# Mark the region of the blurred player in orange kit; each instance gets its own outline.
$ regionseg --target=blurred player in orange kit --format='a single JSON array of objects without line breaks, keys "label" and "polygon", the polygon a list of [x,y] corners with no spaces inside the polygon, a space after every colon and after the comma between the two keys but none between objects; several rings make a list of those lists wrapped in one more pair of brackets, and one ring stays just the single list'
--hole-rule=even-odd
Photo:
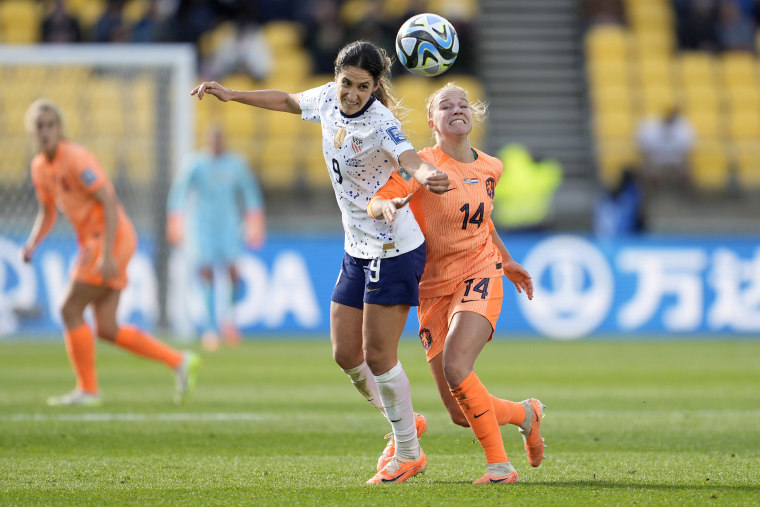
[{"label": "blurred player in orange kit", "polygon": [[436,385],[453,422],[472,429],[485,451],[487,466],[486,472],[475,484],[518,482],[519,477],[506,454],[499,425],[516,424],[524,437],[529,463],[538,467],[543,459],[544,444],[540,434],[543,405],[533,398],[518,403],[491,396],[473,370],[475,361],[487,342],[491,340],[503,299],[502,274],[532,300],[533,288],[531,277],[521,265],[514,261],[496,232],[490,218],[495,187],[503,170],[501,160],[471,147],[469,135],[473,127],[473,119],[482,120],[486,112],[485,103],[470,104],[466,90],[449,82],[428,99],[428,123],[436,138],[436,146],[421,151],[419,156],[448,174],[451,182],[448,193],[430,199],[426,192],[417,192],[421,186],[400,168],[368,204],[368,211],[371,216],[393,221],[397,211],[409,203],[426,237],[427,251],[426,267],[420,282],[419,332]]},{"label": "blurred player in orange kit", "polygon": [[64,139],[62,114],[56,104],[43,98],[32,103],[26,114],[26,128],[37,142],[38,153],[31,162],[31,174],[39,205],[33,228],[21,252],[24,261],[30,262],[37,247],[53,227],[57,217],[56,207],[68,218],[77,235],[79,252],[61,309],[66,349],[77,379],[77,387],[69,393],[48,399],[48,405],[98,405],[101,401],[95,366],[95,344],[92,332],[83,315],[86,307],[91,306],[98,336],[140,356],[162,362],[174,371],[176,379],[175,401],[181,403],[194,385],[200,360],[194,352],[179,352],[139,329],[130,325],[120,326],[115,319],[121,292],[127,284],[127,265],[137,246],[137,237],[134,229],[99,162],[87,149]]}]

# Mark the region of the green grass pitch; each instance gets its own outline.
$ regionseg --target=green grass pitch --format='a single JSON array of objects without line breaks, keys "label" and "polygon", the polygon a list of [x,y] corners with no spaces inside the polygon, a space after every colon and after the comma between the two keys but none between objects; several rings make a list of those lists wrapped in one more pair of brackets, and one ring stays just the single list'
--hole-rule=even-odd
[{"label": "green grass pitch", "polygon": [[428,472],[403,484],[367,486],[390,425],[360,396],[332,360],[329,339],[253,339],[241,347],[204,355],[199,384],[186,406],[173,406],[173,375],[162,365],[142,360],[101,342],[98,346],[98,370],[105,403],[97,408],[49,408],[44,399],[73,388],[73,379],[61,341],[31,342],[17,339],[0,343],[0,505],[529,505],[759,505],[760,496],[760,341],[578,341],[515,340],[497,336],[480,357],[475,369],[492,394],[515,400],[536,396],[548,405],[542,431],[548,445],[543,466],[533,469],[527,463],[516,427],[503,427],[505,446],[522,479],[518,485],[470,485],[484,472],[485,458],[470,430],[450,424],[433,385],[420,345],[412,338],[403,339],[399,355],[410,378],[415,409],[428,417],[429,431],[420,441],[429,459]]}]

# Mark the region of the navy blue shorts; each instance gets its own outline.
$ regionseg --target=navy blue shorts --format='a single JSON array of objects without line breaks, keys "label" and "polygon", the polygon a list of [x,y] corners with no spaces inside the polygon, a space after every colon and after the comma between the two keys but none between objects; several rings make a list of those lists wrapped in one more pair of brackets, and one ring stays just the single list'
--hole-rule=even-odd
[{"label": "navy blue shorts", "polygon": [[419,282],[423,273],[426,259],[426,248],[424,243],[414,250],[398,256],[380,259],[360,259],[344,254],[342,267],[331,298],[333,302],[361,309],[365,303],[385,305],[400,305],[419,306]]}]

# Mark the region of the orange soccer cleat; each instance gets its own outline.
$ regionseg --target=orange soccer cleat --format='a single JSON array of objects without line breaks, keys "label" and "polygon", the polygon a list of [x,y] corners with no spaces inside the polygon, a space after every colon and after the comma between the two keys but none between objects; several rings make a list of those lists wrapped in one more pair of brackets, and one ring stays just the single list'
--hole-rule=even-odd
[{"label": "orange soccer cleat", "polygon": [[417,460],[401,462],[396,456],[392,457],[386,466],[374,476],[365,483],[367,484],[375,484],[397,482],[403,482],[412,477],[425,471],[427,466],[427,459],[421,448],[420,450],[420,456]]},{"label": "orange soccer cleat", "polygon": [[[395,445],[393,435],[394,434],[390,433],[385,436],[389,440],[383,452],[378,460],[376,470],[379,472],[384,468],[395,454]],[[423,415],[414,413],[417,433],[417,439],[426,432],[427,427],[427,423],[426,419]]]},{"label": "orange soccer cleat", "polygon": [[528,460],[531,466],[535,467],[539,467],[544,457],[544,450],[546,446],[540,432],[540,427],[544,412],[545,405],[535,398],[531,398],[521,402],[525,410],[526,416],[524,422],[519,426],[519,430],[523,437]]}]

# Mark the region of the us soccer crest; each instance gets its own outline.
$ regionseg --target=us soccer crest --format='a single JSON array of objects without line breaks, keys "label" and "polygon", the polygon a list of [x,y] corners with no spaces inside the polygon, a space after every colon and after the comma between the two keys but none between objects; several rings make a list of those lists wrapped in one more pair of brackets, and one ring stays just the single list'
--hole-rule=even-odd
[{"label": "us soccer crest", "polygon": [[362,150],[362,146],[363,142],[362,138],[352,137],[352,142],[351,146],[352,150],[355,154],[359,154]]}]

